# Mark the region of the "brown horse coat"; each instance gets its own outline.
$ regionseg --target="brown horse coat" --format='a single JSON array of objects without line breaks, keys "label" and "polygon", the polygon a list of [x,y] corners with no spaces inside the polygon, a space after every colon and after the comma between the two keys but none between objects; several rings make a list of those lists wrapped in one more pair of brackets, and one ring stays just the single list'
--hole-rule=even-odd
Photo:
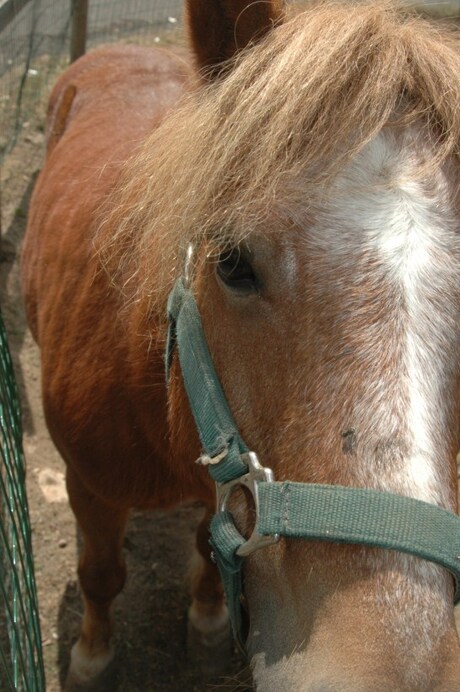
[{"label": "brown horse coat", "polygon": [[[194,496],[211,508],[214,488],[204,470],[193,466],[200,447],[176,362],[167,392],[163,364],[165,295],[183,268],[182,246],[191,240],[198,250],[194,289],[213,359],[242,436],[280,479],[373,487],[425,499],[456,511],[456,453],[460,445],[460,261],[458,189],[460,182],[460,50],[458,37],[381,5],[321,4],[283,24],[283,3],[221,0],[187,0],[187,18],[198,71],[190,68],[181,54],[133,47],[109,47],[82,58],[61,77],[51,96],[48,123],[48,155],[32,199],[22,262],[23,284],[29,325],[41,349],[44,408],[51,436],[66,462],[69,497],[85,539],[78,571],[86,605],[80,638],[73,649],[69,683],[93,681],[112,659],[110,603],[123,586],[125,571],[121,545],[129,508],[166,507]],[[451,576],[433,565],[386,551],[285,540],[249,557],[245,564],[245,592],[251,623],[248,645],[257,685],[263,692],[289,690],[453,692],[460,688],[460,646],[454,623]],[[221,640],[227,619],[222,590],[207,546],[207,516],[197,535],[201,562],[193,583],[190,623],[209,645]],[[232,510],[242,530],[253,523],[252,510],[241,494],[232,498]],[[227,266],[229,251],[246,282],[242,289]],[[175,109],[184,91],[193,94]]]}]

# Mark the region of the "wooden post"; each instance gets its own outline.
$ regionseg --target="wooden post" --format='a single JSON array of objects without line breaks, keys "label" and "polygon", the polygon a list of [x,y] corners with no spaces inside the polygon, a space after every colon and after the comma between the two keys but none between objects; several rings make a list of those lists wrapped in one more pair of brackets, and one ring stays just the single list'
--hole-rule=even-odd
[{"label": "wooden post", "polygon": [[85,54],[86,46],[87,26],[88,4],[88,0],[71,0],[72,14],[71,36],[70,57],[71,62],[75,61],[76,59]]}]

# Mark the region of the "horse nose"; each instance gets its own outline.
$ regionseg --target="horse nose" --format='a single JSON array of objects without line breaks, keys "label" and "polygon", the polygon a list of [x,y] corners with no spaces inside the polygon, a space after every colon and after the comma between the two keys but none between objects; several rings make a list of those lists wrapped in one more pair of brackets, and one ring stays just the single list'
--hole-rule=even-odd
[{"label": "horse nose", "polygon": [[352,680],[343,678],[339,681],[335,680],[323,680],[308,684],[301,692],[394,692],[394,683],[381,679],[373,681],[369,680],[361,681],[358,679]]},{"label": "horse nose", "polygon": [[[365,688],[358,687],[350,682],[342,680],[341,682],[333,681],[323,680],[315,683],[306,683],[305,687],[301,686],[298,688],[298,692],[363,692]],[[388,688],[383,687],[375,688],[367,687],[365,692],[382,692]]]},{"label": "horse nose", "polygon": [[268,679],[264,678],[260,679],[256,682],[255,689],[259,692],[375,692],[393,692],[400,689],[394,682],[386,678],[376,678],[364,676],[365,680],[359,675],[353,678],[348,676],[334,675],[320,678],[315,680],[304,678],[295,674],[292,678],[288,674],[289,681],[281,680],[277,677]]}]

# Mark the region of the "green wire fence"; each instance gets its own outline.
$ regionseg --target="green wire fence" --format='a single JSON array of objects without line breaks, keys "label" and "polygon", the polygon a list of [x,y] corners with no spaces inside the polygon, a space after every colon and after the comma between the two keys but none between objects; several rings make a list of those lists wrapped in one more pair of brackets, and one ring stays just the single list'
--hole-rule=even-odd
[{"label": "green wire fence", "polygon": [[18,394],[4,324],[0,313],[0,691],[5,692],[44,692],[45,685],[36,590],[33,563],[30,526],[25,483],[25,472],[23,459],[21,418]]}]

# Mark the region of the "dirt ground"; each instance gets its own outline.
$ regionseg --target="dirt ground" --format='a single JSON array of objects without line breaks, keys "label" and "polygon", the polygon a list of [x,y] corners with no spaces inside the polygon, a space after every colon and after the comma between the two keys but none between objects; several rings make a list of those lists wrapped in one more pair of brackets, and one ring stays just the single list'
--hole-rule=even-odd
[{"label": "dirt ground", "polygon": [[[18,258],[26,220],[27,209],[34,181],[41,164],[44,140],[42,120],[38,117],[26,125],[17,146],[2,167],[2,241],[0,257],[0,302],[8,333],[23,408],[24,448],[27,466],[27,488],[30,508],[44,656],[48,692],[59,692],[67,672],[71,645],[77,636],[82,607],[76,579],[78,540],[75,522],[67,503],[62,460],[49,439],[41,407],[39,352],[26,326],[19,285]],[[187,576],[194,543],[195,530],[201,515],[200,507],[184,506],[171,513],[134,514],[130,523],[125,542],[128,571],[127,583],[115,606],[117,669],[117,684],[110,687],[110,692],[116,687],[121,692],[187,692],[219,689],[248,690],[247,672],[240,674],[245,662],[235,653],[227,675],[208,678],[186,656],[186,613],[189,602]]]}]

